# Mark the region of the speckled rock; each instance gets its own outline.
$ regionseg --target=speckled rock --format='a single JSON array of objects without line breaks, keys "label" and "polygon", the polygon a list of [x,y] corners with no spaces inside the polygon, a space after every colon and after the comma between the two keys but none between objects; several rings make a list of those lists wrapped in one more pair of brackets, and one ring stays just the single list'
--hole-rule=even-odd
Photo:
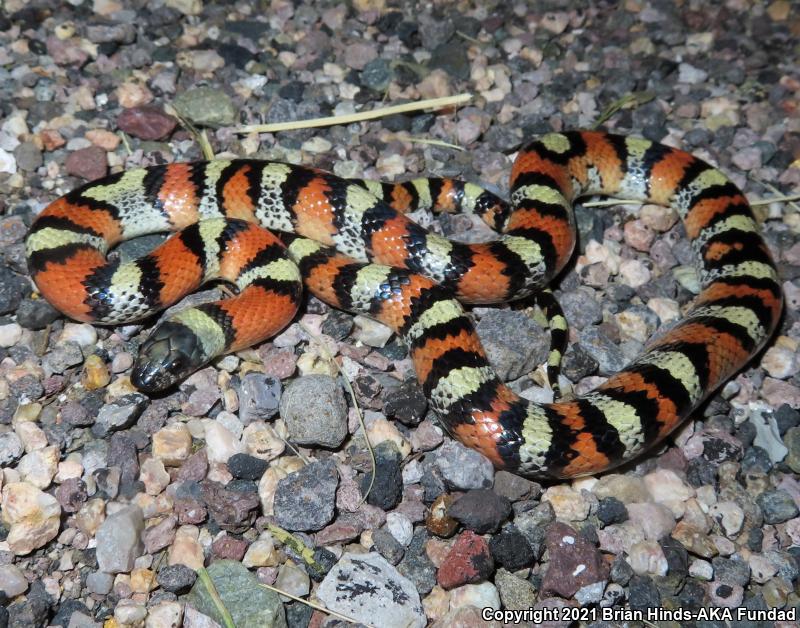
[{"label": "speckled rock", "polygon": [[273,505],[276,520],[279,525],[289,530],[319,530],[332,520],[335,506],[335,494],[339,479],[336,467],[332,459],[314,462],[291,474],[278,482]]},{"label": "speckled rock", "polygon": [[411,581],[403,577],[377,553],[359,554],[346,553],[320,584],[317,595],[327,608],[342,613],[362,622],[381,626],[398,625],[421,628],[426,625],[425,614],[417,591]]}]

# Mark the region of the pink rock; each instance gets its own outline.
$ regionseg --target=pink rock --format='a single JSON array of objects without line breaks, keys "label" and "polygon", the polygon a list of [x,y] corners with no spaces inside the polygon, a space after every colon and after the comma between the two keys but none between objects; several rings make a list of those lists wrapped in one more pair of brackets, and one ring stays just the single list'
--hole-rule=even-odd
[{"label": "pink rock", "polygon": [[241,561],[244,556],[249,544],[246,540],[233,537],[234,536],[225,535],[215,540],[212,545],[212,551],[215,558],[222,559],[228,559],[237,561]]},{"label": "pink rock", "polygon": [[569,599],[582,587],[609,579],[609,567],[596,547],[569,526],[559,521],[550,526],[546,538],[546,542],[549,559],[548,567],[542,582],[542,596],[555,595]]},{"label": "pink rock", "polygon": [[177,120],[163,111],[160,107],[152,105],[141,105],[123,110],[116,121],[119,129],[135,137],[146,140],[159,140],[169,136],[177,125]]},{"label": "pink rock", "polygon": [[175,538],[176,526],[178,521],[176,515],[169,515],[160,522],[147,528],[142,535],[145,548],[148,553],[154,553],[171,545]]},{"label": "pink rock", "polygon": [[285,379],[291,376],[295,372],[297,361],[297,357],[292,350],[280,349],[273,346],[263,345],[259,350],[259,355],[263,362],[265,369],[265,374],[280,379]]},{"label": "pink rock", "polygon": [[626,223],[624,227],[624,236],[627,244],[638,251],[647,252],[653,242],[655,235],[653,231],[640,220],[634,220]]},{"label": "pink rock", "polygon": [[357,70],[363,70],[366,65],[377,57],[377,51],[374,45],[366,42],[357,42],[347,46],[345,53],[345,62],[347,66]]},{"label": "pink rock", "polygon": [[90,181],[103,177],[107,174],[108,166],[106,152],[102,149],[96,146],[91,146],[77,150],[69,154],[65,161],[65,169],[71,175],[83,178]]},{"label": "pink rock", "polygon": [[79,67],[86,63],[89,58],[89,53],[83,49],[78,45],[79,39],[73,38],[62,40],[55,36],[49,36],[46,41],[47,54],[52,57],[56,64],[63,66],[73,65]]},{"label": "pink rock", "polygon": [[762,385],[761,394],[766,401],[776,407],[784,403],[788,404],[794,408],[800,408],[800,388],[786,382],[769,377],[766,377]]},{"label": "pink rock", "polygon": [[200,449],[185,460],[177,472],[176,476],[179,481],[202,481],[208,472],[208,462],[205,449]]}]

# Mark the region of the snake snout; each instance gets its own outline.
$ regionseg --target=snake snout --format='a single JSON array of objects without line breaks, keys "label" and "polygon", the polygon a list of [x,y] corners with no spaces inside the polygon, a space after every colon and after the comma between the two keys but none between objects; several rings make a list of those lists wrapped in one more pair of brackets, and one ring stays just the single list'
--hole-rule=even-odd
[{"label": "snake snout", "polygon": [[153,393],[165,390],[185,378],[208,361],[204,354],[200,341],[196,334],[180,323],[166,322],[157,328],[141,347],[135,362],[131,376],[131,382],[139,390],[146,393]]}]

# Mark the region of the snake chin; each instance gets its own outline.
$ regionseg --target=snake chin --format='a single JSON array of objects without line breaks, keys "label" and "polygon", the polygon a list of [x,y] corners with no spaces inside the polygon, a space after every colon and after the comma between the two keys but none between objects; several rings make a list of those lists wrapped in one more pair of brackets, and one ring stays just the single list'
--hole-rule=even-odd
[{"label": "snake chin", "polygon": [[157,328],[141,347],[135,362],[131,376],[131,383],[139,390],[146,393],[156,393],[171,387],[205,364],[208,360],[205,356],[197,335],[180,323],[167,322]]}]

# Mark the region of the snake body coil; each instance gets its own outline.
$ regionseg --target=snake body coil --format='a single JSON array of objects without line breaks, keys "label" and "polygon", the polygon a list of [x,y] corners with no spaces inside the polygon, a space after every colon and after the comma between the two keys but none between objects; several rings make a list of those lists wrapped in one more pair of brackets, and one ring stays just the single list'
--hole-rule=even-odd
[{"label": "snake body coil", "polygon": [[[28,264],[41,294],[70,318],[113,325],[146,317],[214,278],[234,282],[240,293],[232,298],[184,310],[163,323],[143,345],[131,380],[145,392],[163,389],[216,356],[254,344],[279,331],[297,313],[302,283],[315,295],[333,306],[367,314],[390,326],[407,341],[422,388],[447,429],[461,441],[486,455],[497,466],[526,476],[563,478],[598,472],[631,459],[663,439],[710,394],[750,360],[774,331],[783,305],[776,269],[745,197],[720,171],[683,151],[645,140],[597,132],[571,132],[547,135],[520,151],[512,169],[510,205],[475,186],[451,180],[421,180],[397,185],[347,181],[318,170],[272,162],[240,160],[174,164],[121,172],[83,186],[50,204],[33,223],[27,242]],[[592,392],[575,400],[539,405],[518,397],[496,377],[461,303],[496,303],[520,298],[539,290],[569,261],[575,242],[572,200],[584,194],[608,194],[671,206],[681,215],[696,255],[703,289],[682,321],[650,342],[641,357]],[[475,213],[501,235],[495,242],[469,245],[452,242],[423,229],[403,214],[420,206]],[[149,255],[125,264],[105,258],[108,249],[123,240],[158,231],[179,232]],[[268,229],[294,234],[287,249]]]}]

